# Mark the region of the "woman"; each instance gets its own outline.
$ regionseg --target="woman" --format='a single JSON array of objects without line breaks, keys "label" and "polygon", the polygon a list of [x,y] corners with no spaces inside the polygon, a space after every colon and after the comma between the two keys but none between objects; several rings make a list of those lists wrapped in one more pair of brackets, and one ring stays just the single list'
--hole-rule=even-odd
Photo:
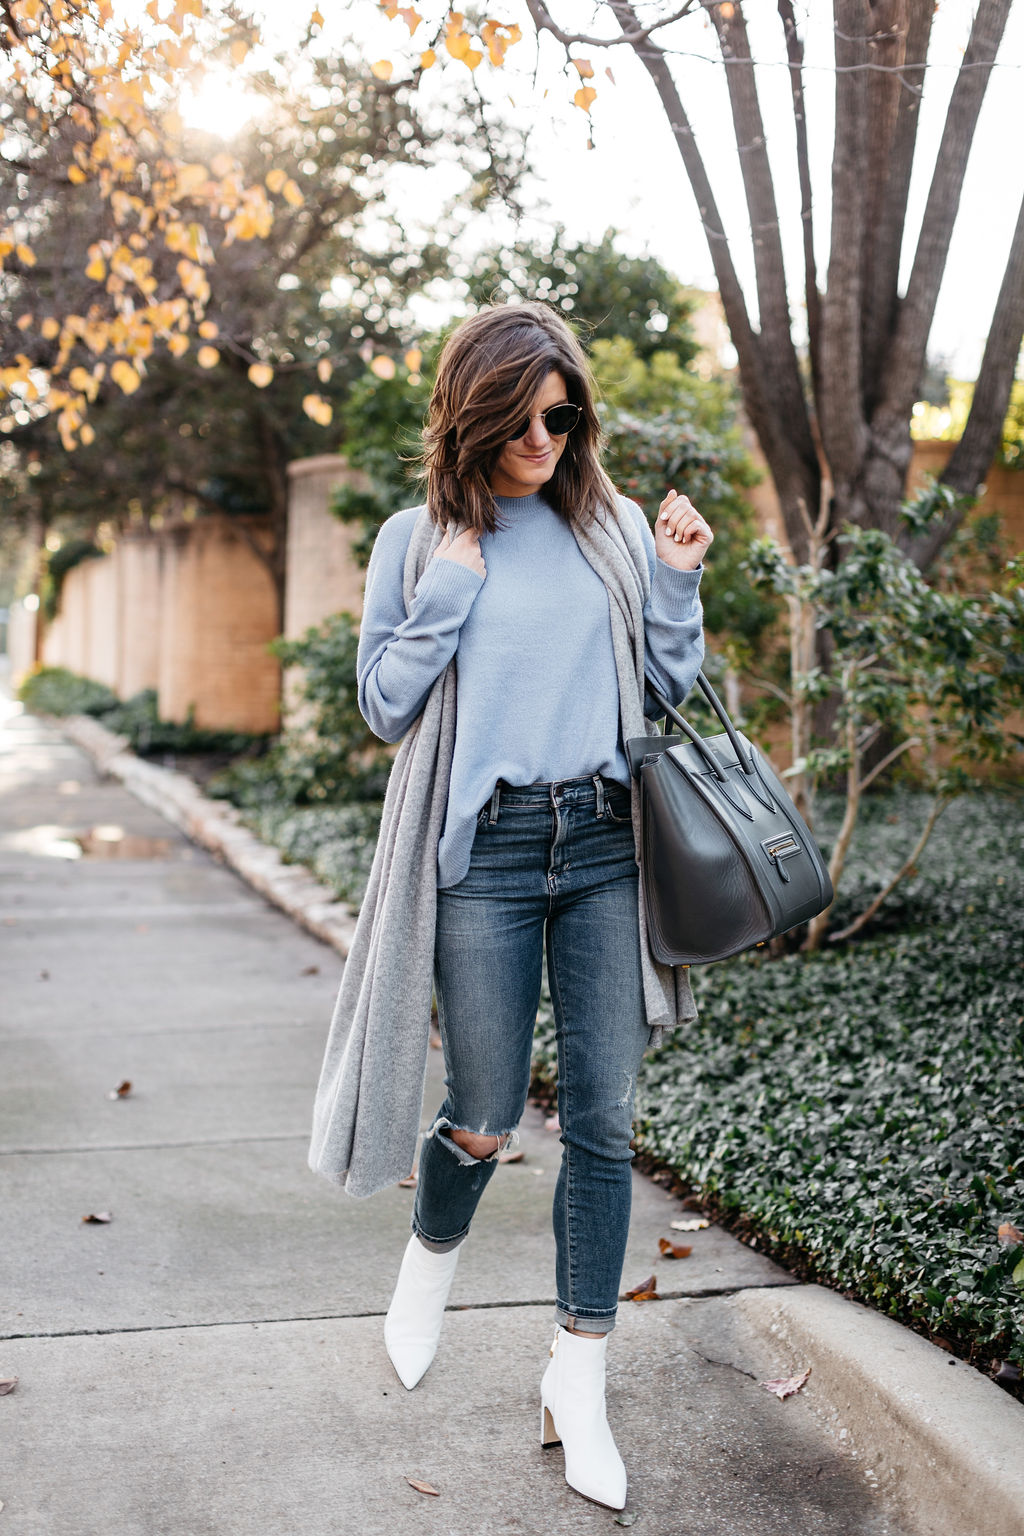
[{"label": "woman", "polygon": [[562,1162],[554,1198],[556,1338],[541,1385],[542,1444],[563,1443],[568,1484],[613,1509],[625,1506],[626,1475],[604,1412],[605,1353],[615,1316],[630,1211],[632,1110],[637,1069],[656,1028],[693,1016],[685,975],[656,965],[647,948],[636,861],[637,804],[622,746],[627,737],[645,734],[643,671],[666,693],[681,699],[693,683],[703,657],[699,580],[712,531],[684,495],[667,493],[653,538],[639,507],[616,494],[599,463],[600,432],[585,355],[564,321],[542,304],[487,309],[456,328],[442,351],[425,434],[427,505],[395,514],[381,529],[370,561],[357,665],[361,710],[378,736],[403,743],[392,771],[375,865],[336,1008],[316,1106],[311,1166],[360,1195],[408,1174],[418,1121],[432,980],[444,1050],[447,1095],[423,1141],[409,1241],[384,1329],[387,1351],[405,1387],[414,1388],[434,1358],[451,1281],[474,1211],[525,1106],[544,948],[557,1029]]}]

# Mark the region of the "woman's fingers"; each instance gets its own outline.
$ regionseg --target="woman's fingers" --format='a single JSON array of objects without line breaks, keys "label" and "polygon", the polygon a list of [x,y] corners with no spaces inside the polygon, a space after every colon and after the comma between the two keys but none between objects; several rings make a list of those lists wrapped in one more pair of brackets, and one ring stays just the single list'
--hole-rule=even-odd
[{"label": "woman's fingers", "polygon": [[479,536],[473,530],[464,530],[452,539],[450,531],[446,531],[438,546],[436,554],[438,558],[450,559],[469,568],[482,577],[486,577],[486,568],[480,548]]},{"label": "woman's fingers", "polygon": [[705,520],[685,495],[678,495],[671,490],[664,499],[659,509],[659,527],[677,543],[685,543],[694,538],[706,538],[710,543],[711,531]]}]

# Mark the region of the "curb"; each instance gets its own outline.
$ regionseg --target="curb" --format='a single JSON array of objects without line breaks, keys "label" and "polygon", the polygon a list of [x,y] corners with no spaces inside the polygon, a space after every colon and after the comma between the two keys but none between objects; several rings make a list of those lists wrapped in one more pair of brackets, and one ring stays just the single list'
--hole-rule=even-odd
[{"label": "curb", "polygon": [[115,735],[91,716],[50,717],[53,724],[87,753],[101,772],[116,777],[139,799],[235,870],[247,883],[303,927],[347,957],[355,931],[356,913],[301,865],[286,865],[277,850],[267,845],[241,823],[236,807],[206,797],[193,781],[180,772],[146,762],[131,751],[125,738]]},{"label": "curb", "polygon": [[862,1462],[865,1479],[889,1498],[919,1536],[1020,1536],[1024,1526],[1024,1407],[970,1365],[892,1319],[819,1285],[740,1291],[731,1303],[779,1360],[781,1374],[813,1367],[803,1393],[835,1438]]}]

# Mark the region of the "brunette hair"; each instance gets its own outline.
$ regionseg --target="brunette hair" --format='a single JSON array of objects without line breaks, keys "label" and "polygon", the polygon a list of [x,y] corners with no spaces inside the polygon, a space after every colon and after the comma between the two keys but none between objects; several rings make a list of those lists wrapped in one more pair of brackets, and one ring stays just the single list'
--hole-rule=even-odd
[{"label": "brunette hair", "polygon": [[615,519],[618,515],[615,491],[599,460],[603,436],[593,400],[594,386],[587,358],[576,336],[555,310],[539,302],[490,306],[466,319],[448,336],[441,353],[423,436],[422,462],[427,483],[427,503],[433,521],[445,528],[452,523],[479,533],[496,531],[500,518],[489,482],[506,443],[530,412],[534,400],[548,373],[558,372],[565,381],[569,401],[582,408],[578,423],[567,439],[551,480],[543,488],[543,494],[570,524],[584,525],[603,509]]}]

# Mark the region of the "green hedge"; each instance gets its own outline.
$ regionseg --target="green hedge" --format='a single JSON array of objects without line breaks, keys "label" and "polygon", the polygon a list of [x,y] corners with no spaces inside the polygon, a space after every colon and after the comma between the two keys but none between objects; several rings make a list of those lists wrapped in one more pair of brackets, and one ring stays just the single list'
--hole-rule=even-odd
[{"label": "green hedge", "polygon": [[64,716],[78,713],[100,715],[117,704],[117,696],[109,687],[74,673],[63,667],[43,666],[30,673],[18,688],[18,697],[30,711],[58,716]]},{"label": "green hedge", "polygon": [[357,907],[362,901],[375,849],[382,807],[380,803],[358,803],[320,807],[296,807],[285,803],[250,807],[242,811],[241,820],[265,842],[281,851],[283,862],[305,864],[332,889],[337,897]]},{"label": "green hedge", "polygon": [[[1024,1364],[1024,1246],[1000,1244],[996,1231],[1006,1221],[1024,1229],[1024,803],[1019,795],[984,793],[958,800],[941,819],[920,871],[857,942],[810,957],[741,958],[694,972],[701,1021],[648,1058],[637,1090],[637,1148],[703,1196],[721,1219],[782,1261],[948,1343],[983,1369],[1002,1359]],[[870,800],[838,919],[852,916],[909,848],[922,811],[919,796],[905,793]],[[541,1011],[535,1066],[540,1083],[552,1084],[556,1071],[551,1013]]]},{"label": "green hedge", "polygon": [[61,716],[88,714],[100,719],[107,729],[126,738],[134,751],[144,756],[168,753],[193,754],[215,754],[233,758],[262,749],[269,738],[245,732],[202,729],[194,725],[191,710],[187,720],[181,723],[162,720],[158,714],[156,689],[142,690],[123,703],[109,687],[61,667],[41,667],[26,677],[18,691],[19,698],[31,712]]}]

